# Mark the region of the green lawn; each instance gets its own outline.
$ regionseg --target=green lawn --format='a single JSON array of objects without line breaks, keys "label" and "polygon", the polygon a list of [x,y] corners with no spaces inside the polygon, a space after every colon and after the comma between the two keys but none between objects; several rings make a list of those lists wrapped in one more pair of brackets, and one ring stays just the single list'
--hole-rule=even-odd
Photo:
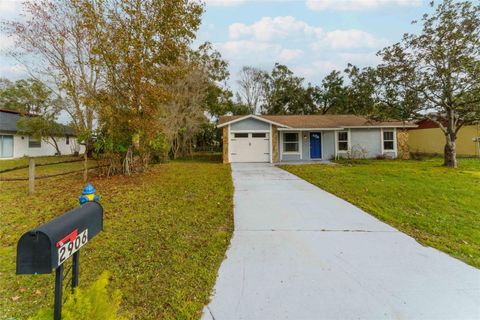
[{"label": "green lawn", "polygon": [[281,166],[286,170],[354,204],[400,230],[412,236],[422,243],[441,250],[476,267],[480,267],[480,159],[459,159],[459,169],[449,169],[441,166],[442,160],[437,158],[423,161],[362,160],[355,163],[343,162],[336,165],[321,165]]},{"label": "green lawn", "polygon": [[[81,251],[80,286],[87,286],[105,270],[110,270],[113,276],[112,287],[120,289],[123,294],[122,313],[131,319],[185,319],[198,318],[215,282],[217,272],[229,242],[233,228],[232,184],[229,166],[205,160],[199,161],[178,161],[154,166],[146,173],[130,177],[96,178],[91,181],[102,197],[101,202],[105,210],[104,230]],[[16,242],[23,233],[36,226],[77,205],[77,200],[84,186],[81,180],[81,173],[55,178],[39,180],[36,187],[37,193],[33,196],[26,196],[27,182],[0,182],[0,215],[2,219],[0,230],[0,319],[24,319],[41,308],[52,304],[53,296],[54,275],[20,276],[15,275]]]}]

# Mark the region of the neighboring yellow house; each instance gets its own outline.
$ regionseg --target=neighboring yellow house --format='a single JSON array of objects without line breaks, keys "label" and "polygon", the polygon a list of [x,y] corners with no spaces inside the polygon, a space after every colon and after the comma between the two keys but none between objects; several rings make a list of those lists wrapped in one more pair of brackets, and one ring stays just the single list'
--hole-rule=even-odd
[{"label": "neighboring yellow house", "polygon": [[[429,120],[423,120],[418,123],[419,127],[414,129],[409,130],[409,150],[414,153],[443,154],[445,145],[445,136],[442,130],[437,127],[434,123]],[[457,136],[456,147],[458,157],[459,156],[475,156],[480,157],[480,124],[462,127]]]}]

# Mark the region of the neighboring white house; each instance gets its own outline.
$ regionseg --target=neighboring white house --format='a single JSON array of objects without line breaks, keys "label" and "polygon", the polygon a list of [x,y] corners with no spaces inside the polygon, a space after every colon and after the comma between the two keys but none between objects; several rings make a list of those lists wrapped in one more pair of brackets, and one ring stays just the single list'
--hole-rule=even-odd
[{"label": "neighboring white house", "polygon": [[328,160],[341,157],[369,158],[382,157],[396,158],[398,154],[397,145],[397,129],[414,128],[415,124],[398,121],[373,121],[362,116],[348,115],[248,115],[246,116],[224,116],[220,118],[218,127],[223,129],[223,159],[225,163],[236,162],[271,162],[269,163],[297,161]]},{"label": "neighboring white house", "polygon": [[[26,156],[34,157],[39,156],[52,156],[57,154],[55,147],[50,142],[54,142],[49,138],[38,140],[34,139],[26,135],[19,134],[17,131],[17,121],[22,117],[19,113],[15,111],[0,109],[0,160],[18,158]],[[65,126],[65,136],[56,138],[56,140],[62,155],[70,155],[76,153],[83,153],[84,147],[78,144],[71,128]]]}]

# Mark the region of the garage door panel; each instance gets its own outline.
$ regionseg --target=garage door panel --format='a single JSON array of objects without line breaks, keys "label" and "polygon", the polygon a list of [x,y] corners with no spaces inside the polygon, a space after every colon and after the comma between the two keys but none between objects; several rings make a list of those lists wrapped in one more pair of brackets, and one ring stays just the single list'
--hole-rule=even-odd
[{"label": "garage door panel", "polygon": [[231,155],[231,162],[269,162],[270,158],[269,147],[269,133],[262,133],[250,132],[248,133],[233,133],[230,143],[231,147]]}]

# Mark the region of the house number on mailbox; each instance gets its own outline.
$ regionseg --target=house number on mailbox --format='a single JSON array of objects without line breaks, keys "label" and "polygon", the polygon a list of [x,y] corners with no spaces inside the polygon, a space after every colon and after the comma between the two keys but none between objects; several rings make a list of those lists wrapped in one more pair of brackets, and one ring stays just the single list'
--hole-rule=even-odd
[{"label": "house number on mailbox", "polygon": [[75,235],[75,237],[68,239],[66,243],[60,240],[56,245],[61,247],[58,250],[58,258],[59,256],[58,264],[60,265],[70,257],[76,252],[84,245],[88,242],[88,229],[86,229],[78,235],[78,230],[76,230],[70,235]]}]

